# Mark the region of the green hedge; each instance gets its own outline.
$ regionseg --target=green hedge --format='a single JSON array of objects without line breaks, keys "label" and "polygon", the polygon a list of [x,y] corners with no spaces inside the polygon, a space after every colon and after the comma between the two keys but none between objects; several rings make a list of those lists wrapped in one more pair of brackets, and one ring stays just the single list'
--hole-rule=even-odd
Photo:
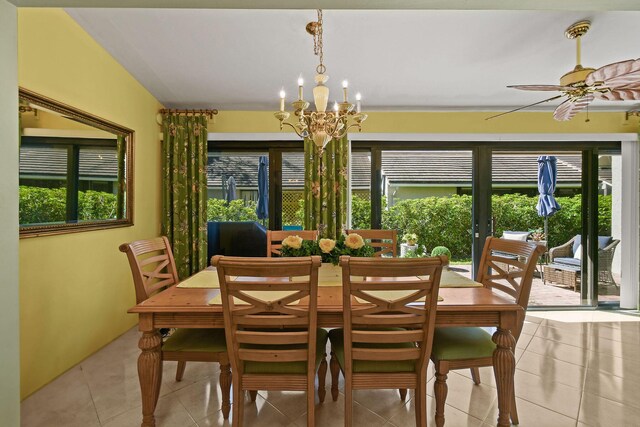
[{"label": "green hedge", "polygon": [[470,258],[472,238],[471,221],[471,196],[461,196],[455,195],[450,197],[430,197],[419,199],[402,200],[382,212],[382,227],[386,229],[397,229],[400,236],[406,233],[416,233],[418,237],[418,244],[425,246],[427,251],[431,251],[435,246],[446,246],[451,252],[453,259]]},{"label": "green hedge", "polygon": [[[64,222],[66,218],[66,188],[47,188],[24,186],[19,186],[19,218],[20,224],[36,224],[54,222]],[[117,198],[115,194],[88,190],[78,192],[79,220],[87,221],[92,220],[115,219],[117,215]]]},{"label": "green hedge", "polygon": [[245,201],[240,199],[234,200],[229,203],[222,199],[215,199],[211,198],[207,200],[207,221],[258,221],[256,210],[257,204],[253,201]]},{"label": "green hedge", "polygon": [[[399,237],[408,232],[417,234],[421,245],[425,245],[428,251],[439,245],[445,246],[451,250],[453,259],[469,258],[471,254],[472,233],[471,224],[472,198],[467,195],[454,195],[449,197],[430,197],[400,201],[382,212],[382,227],[388,229],[397,229]],[[496,226],[495,235],[500,237],[505,230],[526,231],[543,227],[545,221],[537,214],[536,207],[538,198],[517,194],[497,195],[492,197],[492,208]],[[548,220],[550,248],[566,242],[581,231],[581,196],[556,198],[562,209]],[[370,228],[370,202],[361,198],[354,197],[352,205],[353,215],[353,228]],[[611,219],[612,205],[611,196],[599,196],[599,235],[611,235]]]}]

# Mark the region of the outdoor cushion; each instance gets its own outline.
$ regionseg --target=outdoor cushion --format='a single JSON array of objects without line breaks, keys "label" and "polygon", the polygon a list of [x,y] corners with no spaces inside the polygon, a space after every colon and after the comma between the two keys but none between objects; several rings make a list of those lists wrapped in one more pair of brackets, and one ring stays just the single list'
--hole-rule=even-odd
[{"label": "outdoor cushion", "polygon": [[529,232],[511,231],[504,231],[502,235],[503,240],[504,239],[511,240],[526,241],[530,233]]},{"label": "outdoor cushion", "polygon": [[[256,362],[252,361],[244,363],[244,372],[251,374],[305,374],[307,370],[307,364],[305,361],[295,362]],[[318,329],[316,339],[316,371],[325,355],[328,336],[328,332],[324,329]],[[295,345],[285,346],[253,345],[247,347],[262,349],[276,349],[280,350],[306,348],[306,345]]]},{"label": "outdoor cushion", "polygon": [[190,351],[213,352],[226,352],[225,329],[177,329],[173,334],[166,339],[162,346],[162,351]]},{"label": "outdoor cushion", "polygon": [[577,258],[568,258],[563,257],[559,258],[554,258],[553,263],[559,264],[563,264],[571,266],[580,267],[581,265],[581,260]]},{"label": "outdoor cushion", "polygon": [[[598,249],[603,249],[610,244],[613,239],[611,236],[598,236]],[[574,240],[573,243],[573,251],[574,257],[578,249],[581,244],[581,235],[576,235]]]},{"label": "outdoor cushion", "polygon": [[[415,362],[411,360],[397,361],[354,360],[352,366],[353,373],[381,373],[404,372],[415,372]],[[332,329],[329,334],[332,350],[336,356],[341,367],[345,367],[344,338],[344,329]],[[416,344],[408,343],[378,344],[354,343],[354,347],[363,348],[413,348]],[[404,330],[400,328],[389,328],[383,330]]]},{"label": "outdoor cushion", "polygon": [[574,253],[574,259],[581,260],[582,258],[582,254],[583,250],[582,245],[579,245],[575,252]]},{"label": "outdoor cushion", "polygon": [[435,360],[457,360],[474,359],[487,357],[491,357],[496,347],[492,340],[492,336],[487,330],[477,327],[450,327],[445,328],[435,328],[432,351],[432,355]]}]

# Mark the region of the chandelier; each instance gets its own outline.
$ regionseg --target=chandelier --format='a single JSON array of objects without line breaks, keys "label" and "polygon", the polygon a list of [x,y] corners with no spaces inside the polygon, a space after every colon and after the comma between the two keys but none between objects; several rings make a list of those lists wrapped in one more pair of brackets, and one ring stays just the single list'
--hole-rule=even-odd
[{"label": "chandelier", "polygon": [[316,68],[315,85],[313,89],[313,95],[316,112],[308,110],[310,104],[303,99],[303,79],[299,76],[298,83],[298,99],[291,104],[298,119],[294,124],[287,121],[291,114],[285,111],[285,90],[280,90],[280,111],[273,114],[280,122],[280,131],[285,125],[293,128],[297,135],[303,138],[310,138],[321,151],[331,139],[338,139],[344,136],[350,129],[356,127],[360,132],[362,123],[368,116],[361,112],[361,93],[356,94],[356,103],[354,112],[354,104],[348,102],[348,83],[345,79],[342,83],[343,93],[343,102],[334,102],[333,111],[327,111],[327,106],[329,99],[329,89],[325,84],[329,77],[325,74],[326,68],[323,62],[323,22],[322,9],[317,9],[318,20],[307,24],[306,31],[314,37],[314,54],[319,57],[319,64]]}]

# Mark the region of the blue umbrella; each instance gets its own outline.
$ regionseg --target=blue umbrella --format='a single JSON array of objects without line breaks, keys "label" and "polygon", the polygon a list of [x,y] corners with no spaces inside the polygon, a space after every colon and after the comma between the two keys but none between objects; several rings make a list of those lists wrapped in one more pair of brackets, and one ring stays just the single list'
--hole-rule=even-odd
[{"label": "blue umbrella", "polygon": [[258,202],[256,212],[258,219],[266,219],[268,216],[269,194],[268,187],[268,166],[269,162],[267,156],[259,156],[258,179]]},{"label": "blue umbrella", "polygon": [[548,218],[561,209],[560,205],[558,204],[553,195],[557,184],[557,160],[555,156],[538,156],[538,181],[539,199],[536,208],[539,216],[544,217],[544,230],[545,236],[548,241]]},{"label": "blue umbrella", "polygon": [[237,198],[236,193],[236,182],[233,176],[230,176],[227,181],[227,193],[226,198],[227,202],[231,202]]}]

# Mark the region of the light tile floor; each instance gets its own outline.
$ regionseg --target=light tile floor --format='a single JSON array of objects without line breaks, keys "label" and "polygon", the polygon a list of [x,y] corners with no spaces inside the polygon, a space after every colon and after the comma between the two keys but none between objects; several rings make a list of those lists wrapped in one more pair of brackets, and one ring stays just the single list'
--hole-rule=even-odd
[{"label": "light tile floor", "polygon": [[[640,318],[637,314],[602,311],[575,312],[530,312],[517,347],[516,393],[521,425],[539,427],[640,426]],[[141,419],[140,397],[136,367],[138,331],[134,328],[73,368],[22,402],[22,427],[139,426]],[[175,382],[175,363],[165,363],[160,397],[156,413],[157,427],[222,426],[231,424],[221,418],[217,364],[188,363],[183,382]],[[475,387],[467,370],[450,373],[446,413],[446,426],[494,426],[498,411],[492,369],[484,367],[481,371],[482,384]],[[356,426],[413,426],[415,422],[411,393],[403,403],[396,392],[391,390],[354,392],[354,418]],[[306,422],[305,394],[296,392],[260,392],[256,403],[245,403],[245,426],[304,426]],[[343,393],[335,403],[327,392],[327,402],[316,405],[317,426],[341,426],[343,422]],[[433,369],[429,370],[428,389],[429,425],[433,425]]]}]

